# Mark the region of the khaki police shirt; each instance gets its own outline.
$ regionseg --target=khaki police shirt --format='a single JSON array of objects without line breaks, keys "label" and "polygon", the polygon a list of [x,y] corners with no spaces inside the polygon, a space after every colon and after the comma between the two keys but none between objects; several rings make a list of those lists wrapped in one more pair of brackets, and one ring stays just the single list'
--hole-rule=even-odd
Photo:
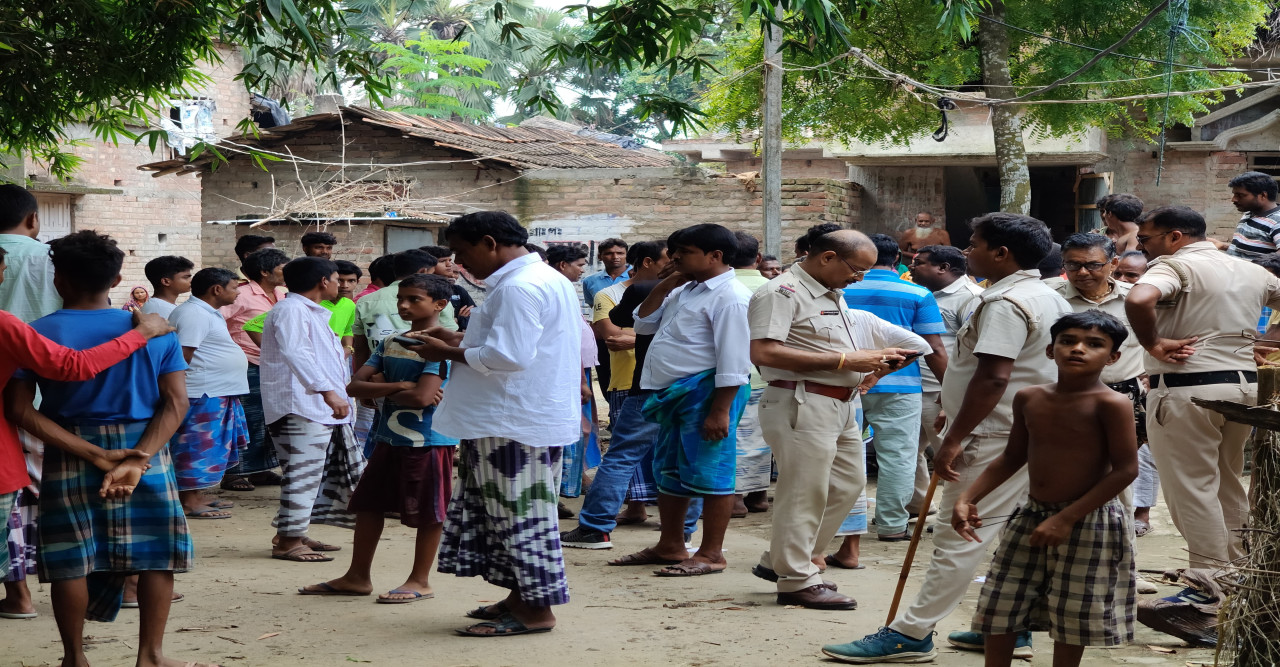
[{"label": "khaki police shirt", "polygon": [[[946,332],[941,336],[949,361],[956,353],[956,334],[975,309],[984,290],[967,276],[962,276],[946,287],[933,293],[941,314]],[[926,363],[921,363],[922,392],[940,392],[942,386]]]},{"label": "khaki police shirt", "polygon": [[[787,272],[773,279],[754,293],[749,304],[748,317],[751,340],[769,339],[782,342],[788,347],[811,352],[851,353],[862,350],[898,347],[929,353],[931,349],[923,338],[905,329],[891,324],[869,313],[850,309],[844,301],[842,291],[829,289],[805,272],[798,262]],[[824,370],[800,372],[787,369],[763,366],[760,371],[765,381],[786,380],[792,381],[809,380],[835,386],[856,387],[865,374],[847,370]]]},{"label": "khaki police shirt", "polygon": [[[1257,370],[1252,355],[1252,342],[1256,336],[1257,322],[1264,306],[1280,308],[1280,280],[1261,267],[1218,251],[1211,242],[1190,243],[1171,255],[1154,260],[1138,284],[1154,285],[1160,292],[1160,300],[1155,309],[1157,335],[1162,338],[1179,339],[1197,336],[1196,351],[1184,364],[1164,363],[1144,354],[1146,371],[1152,374],[1205,372],[1231,370],[1248,371]],[[1183,269],[1188,278],[1185,286],[1172,263]]]},{"label": "khaki police shirt", "polygon": [[1105,367],[1101,375],[1102,382],[1112,384],[1138,377],[1145,372],[1143,361],[1145,352],[1133,331],[1124,308],[1124,302],[1133,285],[1107,278],[1113,290],[1097,302],[1089,301],[1069,281],[1060,285],[1055,288],[1071,306],[1074,312],[1081,312],[1093,309],[1097,309],[1114,316],[1124,324],[1128,335],[1120,349],[1121,356],[1115,364]]},{"label": "khaki police shirt", "polygon": [[1014,395],[1025,387],[1056,382],[1058,368],[1045,352],[1050,340],[1049,329],[1058,318],[1071,312],[1071,306],[1057,293],[1040,281],[1038,270],[1016,272],[993,284],[982,293],[979,306],[957,334],[956,353],[949,362],[941,393],[942,406],[952,424],[958,413],[969,384],[976,372],[980,355],[990,355],[1014,360],[1008,384],[997,406],[973,431],[971,435],[986,436],[1008,435],[1012,425],[1012,406]]}]

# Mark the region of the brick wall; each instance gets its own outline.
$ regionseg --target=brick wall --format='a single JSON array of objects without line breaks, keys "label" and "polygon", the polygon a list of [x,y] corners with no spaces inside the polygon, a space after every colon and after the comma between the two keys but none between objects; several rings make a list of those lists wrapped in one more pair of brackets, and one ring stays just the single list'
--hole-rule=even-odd
[{"label": "brick wall", "polygon": [[[70,149],[85,160],[71,180],[60,182],[52,178],[47,167],[28,160],[26,167],[31,190],[67,194],[73,200],[72,217],[73,230],[93,229],[114,237],[126,254],[122,283],[111,295],[114,302],[124,303],[131,285],[148,285],[143,272],[145,262],[162,255],[180,255],[191,259],[198,267],[202,265],[201,187],[198,178],[153,178],[151,174],[137,170],[138,165],[171,157],[171,150],[161,146],[153,154],[145,144],[136,145],[125,139],[117,146],[100,141],[82,124],[68,131],[83,144]],[[203,64],[200,69],[211,77],[211,82],[196,94],[214,98],[217,108],[214,118],[215,128],[220,135],[230,135],[241,118],[249,113],[248,97],[242,82],[232,81],[243,65],[238,49],[222,49],[222,64]]]},{"label": "brick wall", "polygon": [[[848,164],[842,160],[833,158],[821,158],[819,159],[783,159],[782,164],[782,174],[784,178],[823,178],[841,180],[848,179]],[[762,160],[758,158],[743,160],[725,160],[725,172],[732,174],[762,171]]]},{"label": "brick wall", "polygon": [[[710,174],[698,168],[681,167],[632,170],[570,170],[555,172],[544,171],[516,182],[517,214],[530,229],[532,240],[541,243],[565,240],[591,242],[618,235],[629,241],[664,238],[677,229],[696,223],[715,223],[763,237],[761,183],[756,179]],[[790,257],[793,241],[812,225],[828,222],[857,228],[859,188],[847,181],[821,178],[785,178],[782,185],[783,257]]]},{"label": "brick wall", "polygon": [[851,180],[861,186],[864,194],[861,200],[861,229],[868,233],[894,233],[912,226],[916,213],[931,212],[940,226],[945,227],[945,213],[946,205],[944,181],[944,166],[930,167],[851,166],[849,176]]},{"label": "brick wall", "polygon": [[[701,222],[714,222],[762,236],[761,192],[758,180],[714,175],[693,167],[627,169],[531,170],[521,179],[515,170],[458,162],[455,152],[430,147],[423,141],[403,138],[397,132],[357,124],[347,125],[345,159],[341,147],[342,136],[336,131],[314,131],[289,142],[289,150],[300,158],[326,162],[351,162],[374,159],[384,163],[439,160],[447,162],[371,171],[369,167],[346,167],[345,179],[390,179],[406,181],[414,199],[433,199],[431,210],[453,214],[482,209],[508,210],[530,228],[532,242],[543,244],[564,241],[592,242],[619,235],[628,240],[664,238],[677,228]],[[292,201],[291,211],[307,210],[296,174],[311,188],[321,187],[336,177],[336,167],[312,164],[269,163],[266,173],[244,159],[235,160],[203,176],[202,220],[224,221],[280,209],[271,202]],[[848,227],[858,226],[859,189],[847,181],[822,178],[784,179],[783,218],[784,256],[789,256],[792,241],[811,225],[829,221]],[[231,250],[236,236],[260,232],[277,237],[277,245],[292,256],[301,252],[296,240],[311,226],[275,222],[251,230],[248,225],[204,225],[204,263],[232,268],[237,263]],[[325,227],[340,239],[335,256],[365,265],[384,250],[384,225],[334,223]]]},{"label": "brick wall", "polygon": [[1233,177],[1247,170],[1247,159],[1244,153],[1229,151],[1202,152],[1166,150],[1160,185],[1156,186],[1157,159],[1152,156],[1152,149],[1137,150],[1132,146],[1127,146],[1114,152],[1109,159],[1095,166],[1095,171],[1102,172],[1111,171],[1114,175],[1112,191],[1118,193],[1128,192],[1142,199],[1147,209],[1172,204],[1189,206],[1205,215],[1209,235],[1229,241],[1241,214],[1230,203],[1231,194],[1227,182]]}]

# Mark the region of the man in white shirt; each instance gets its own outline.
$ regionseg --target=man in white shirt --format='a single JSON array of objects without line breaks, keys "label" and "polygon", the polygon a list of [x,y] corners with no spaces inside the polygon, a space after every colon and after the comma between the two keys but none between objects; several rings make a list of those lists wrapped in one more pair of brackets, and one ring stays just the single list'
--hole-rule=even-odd
[{"label": "man in white shirt", "polygon": [[464,636],[495,637],[550,631],[557,623],[551,607],[569,602],[568,589],[558,531],[557,495],[563,448],[576,442],[581,434],[581,310],[571,283],[525,248],[528,231],[506,212],[483,211],[453,219],[443,234],[459,265],[489,286],[485,302],[473,309],[465,335],[439,328],[413,335],[425,343],[413,349],[430,361],[453,361],[449,387],[433,418],[433,430],[459,440],[458,484],[448,512],[439,557],[439,572],[482,577],[488,582],[511,591],[503,601],[471,611],[468,616],[484,621],[457,631]]},{"label": "man in white shirt", "polygon": [[231,337],[219,308],[232,304],[238,296],[238,278],[234,272],[219,268],[205,268],[189,279],[192,296],[169,315],[169,321],[176,329],[187,365],[186,386],[190,409],[170,442],[179,496],[188,517],[196,519],[220,519],[230,517],[227,507],[214,497],[206,495],[203,490],[218,484],[229,465],[238,460],[238,452],[249,444],[248,428],[239,396],[248,394],[247,359],[243,351]]},{"label": "man in white shirt", "polygon": [[193,263],[185,257],[171,255],[158,257],[149,261],[144,268],[144,273],[153,287],[153,296],[141,307],[142,313],[153,313],[168,318],[176,307],[178,298],[191,290]]},{"label": "man in white shirt", "polygon": [[330,561],[334,558],[318,552],[339,549],[307,538],[309,523],[329,523],[353,528],[354,520],[344,509],[364,467],[365,458],[352,433],[352,408],[345,391],[351,371],[339,339],[329,326],[330,312],[318,303],[323,300],[335,301],[338,293],[337,267],[332,261],[316,257],[302,257],[285,264],[282,274],[290,294],[275,305],[265,321],[261,350],[261,385],[264,413],[282,470],[280,505],[276,518],[277,537],[272,550],[272,558],[300,562]]},{"label": "man in white shirt", "polygon": [[[673,272],[661,281],[636,311],[635,333],[654,335],[641,376],[641,389],[655,391],[644,406],[645,418],[661,425],[653,456],[662,532],[655,546],[610,562],[614,565],[664,565],[654,574],[673,577],[698,576],[723,571],[727,566],[721,550],[734,502],[736,470],[736,430],[749,396],[750,359],[747,308],[751,293],[736,277],[730,265],[738,249],[734,233],[721,225],[699,224],[677,231],[667,241]],[[685,546],[683,520],[691,498],[703,497],[704,536],[697,552],[690,557]]]}]

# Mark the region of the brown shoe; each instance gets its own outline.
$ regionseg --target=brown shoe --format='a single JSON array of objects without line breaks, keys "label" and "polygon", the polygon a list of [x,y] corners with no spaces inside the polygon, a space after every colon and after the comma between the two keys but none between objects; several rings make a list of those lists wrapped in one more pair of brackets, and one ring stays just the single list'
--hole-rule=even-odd
[{"label": "brown shoe", "polygon": [[822,585],[815,585],[798,591],[786,593],[777,593],[777,603],[781,605],[799,605],[809,609],[828,610],[853,610],[857,608],[857,602],[852,598],[829,589]]}]

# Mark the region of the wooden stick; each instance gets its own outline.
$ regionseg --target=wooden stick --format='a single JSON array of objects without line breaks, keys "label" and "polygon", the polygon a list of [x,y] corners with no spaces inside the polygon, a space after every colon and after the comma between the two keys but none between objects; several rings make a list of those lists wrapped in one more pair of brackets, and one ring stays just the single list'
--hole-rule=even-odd
[{"label": "wooden stick", "polygon": [[889,626],[895,618],[913,562],[918,545],[923,533],[934,494],[940,478],[936,472],[931,477],[928,488],[920,507],[921,514],[917,520],[900,573],[898,583],[889,609],[885,626]]}]

